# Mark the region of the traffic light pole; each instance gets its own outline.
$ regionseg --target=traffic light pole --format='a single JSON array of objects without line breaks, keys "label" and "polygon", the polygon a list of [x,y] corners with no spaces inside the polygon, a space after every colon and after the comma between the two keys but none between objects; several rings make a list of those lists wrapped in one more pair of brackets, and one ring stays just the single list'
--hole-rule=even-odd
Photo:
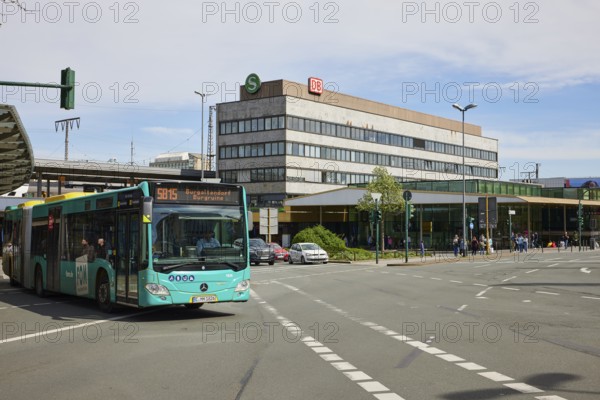
[{"label": "traffic light pole", "polygon": [[55,84],[32,83],[24,82],[18,82],[0,81],[0,86],[12,86],[29,87],[52,88],[61,89],[61,107],[67,110],[74,109],[74,101],[75,79],[75,72],[69,68],[67,68],[61,71],[61,85]]},{"label": "traffic light pole", "polygon": [[410,204],[407,200],[405,203],[405,263],[408,263],[408,227],[409,221]]},{"label": "traffic light pole", "polygon": [[379,224],[380,226],[380,220],[376,217],[378,217],[378,207],[376,202],[376,215],[375,219],[376,229],[376,264],[378,264],[379,258],[379,247],[380,233],[380,229]]}]

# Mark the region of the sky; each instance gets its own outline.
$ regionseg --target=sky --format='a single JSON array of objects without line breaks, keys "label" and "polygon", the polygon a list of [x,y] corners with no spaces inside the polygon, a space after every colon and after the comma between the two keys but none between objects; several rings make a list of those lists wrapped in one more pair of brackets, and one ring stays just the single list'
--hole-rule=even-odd
[{"label": "sky", "polygon": [[[462,115],[451,105],[475,103],[478,107],[465,112],[465,122],[481,125],[484,136],[499,140],[500,180],[534,177],[536,163],[541,177],[600,177],[600,24],[600,2],[592,0],[486,1],[314,1],[202,1],[194,0],[154,1],[21,1],[22,9],[12,0],[0,0],[0,81],[59,83],[61,70],[68,67],[76,71],[75,110],[61,110],[58,90],[0,86],[0,103],[15,105],[33,146],[35,159],[64,159],[66,135],[56,120],[80,117],[80,127],[69,130],[69,160],[133,162],[145,166],[162,152],[198,152],[208,148],[208,106],[239,99],[239,87],[250,73],[257,73],[263,81],[282,79],[303,83],[311,76],[322,78],[326,89],[442,117],[460,120]],[[204,146],[202,142],[202,99],[195,91],[207,93],[204,109]]]}]

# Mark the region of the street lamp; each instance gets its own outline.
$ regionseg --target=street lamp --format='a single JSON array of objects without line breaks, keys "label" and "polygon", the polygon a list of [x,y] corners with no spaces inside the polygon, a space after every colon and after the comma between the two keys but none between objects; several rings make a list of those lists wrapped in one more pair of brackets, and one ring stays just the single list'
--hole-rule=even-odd
[{"label": "street lamp", "polygon": [[374,220],[376,227],[376,264],[378,264],[379,256],[379,242],[380,238],[379,225],[380,222],[377,216],[378,216],[379,206],[379,201],[381,200],[382,194],[383,193],[371,193],[371,196],[375,202],[375,216]]},{"label": "street lamp", "polygon": [[201,181],[205,180],[204,179],[204,106],[205,98],[208,94],[197,92],[199,91],[194,91],[194,93],[200,95],[202,98],[202,115],[201,119],[202,119],[201,125],[202,123],[201,130],[201,151],[200,155],[201,163]]},{"label": "street lamp", "polygon": [[466,211],[465,196],[466,192],[465,173],[465,128],[464,130],[465,112],[470,109],[478,106],[472,103],[464,107],[464,108],[459,105],[455,103],[452,107],[458,110],[462,113],[462,178],[463,182],[462,201],[462,221],[463,243],[462,247],[463,253],[463,257],[466,256]]}]

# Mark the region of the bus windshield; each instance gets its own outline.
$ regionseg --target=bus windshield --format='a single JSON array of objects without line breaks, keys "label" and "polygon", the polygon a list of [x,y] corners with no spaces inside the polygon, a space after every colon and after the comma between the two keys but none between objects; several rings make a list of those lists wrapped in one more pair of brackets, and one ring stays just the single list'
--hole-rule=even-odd
[{"label": "bus windshield", "polygon": [[174,270],[195,270],[228,269],[240,270],[245,268],[247,263],[244,243],[240,243],[239,238],[245,236],[245,215],[243,207],[236,206],[190,205],[168,204],[155,204],[153,209],[152,228],[152,241],[153,263],[154,270],[161,272],[166,272]]}]

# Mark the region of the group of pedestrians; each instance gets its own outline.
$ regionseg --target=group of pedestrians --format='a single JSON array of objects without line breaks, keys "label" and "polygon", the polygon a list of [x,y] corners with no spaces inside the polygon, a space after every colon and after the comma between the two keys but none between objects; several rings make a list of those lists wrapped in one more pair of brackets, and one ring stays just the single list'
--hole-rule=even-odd
[{"label": "group of pedestrians", "polygon": [[[480,255],[484,255],[488,250],[488,245],[491,252],[492,250],[492,243],[491,238],[487,239],[482,233],[478,239],[474,234],[470,243],[471,254],[474,256],[479,252]],[[454,256],[458,258],[458,255],[465,255],[467,250],[463,238],[458,235],[455,235],[452,242]]]},{"label": "group of pedestrians", "polygon": [[527,235],[523,235],[520,233],[514,234],[514,231],[511,235],[511,241],[514,247],[515,251],[523,252],[527,252],[529,247],[529,240]]}]

